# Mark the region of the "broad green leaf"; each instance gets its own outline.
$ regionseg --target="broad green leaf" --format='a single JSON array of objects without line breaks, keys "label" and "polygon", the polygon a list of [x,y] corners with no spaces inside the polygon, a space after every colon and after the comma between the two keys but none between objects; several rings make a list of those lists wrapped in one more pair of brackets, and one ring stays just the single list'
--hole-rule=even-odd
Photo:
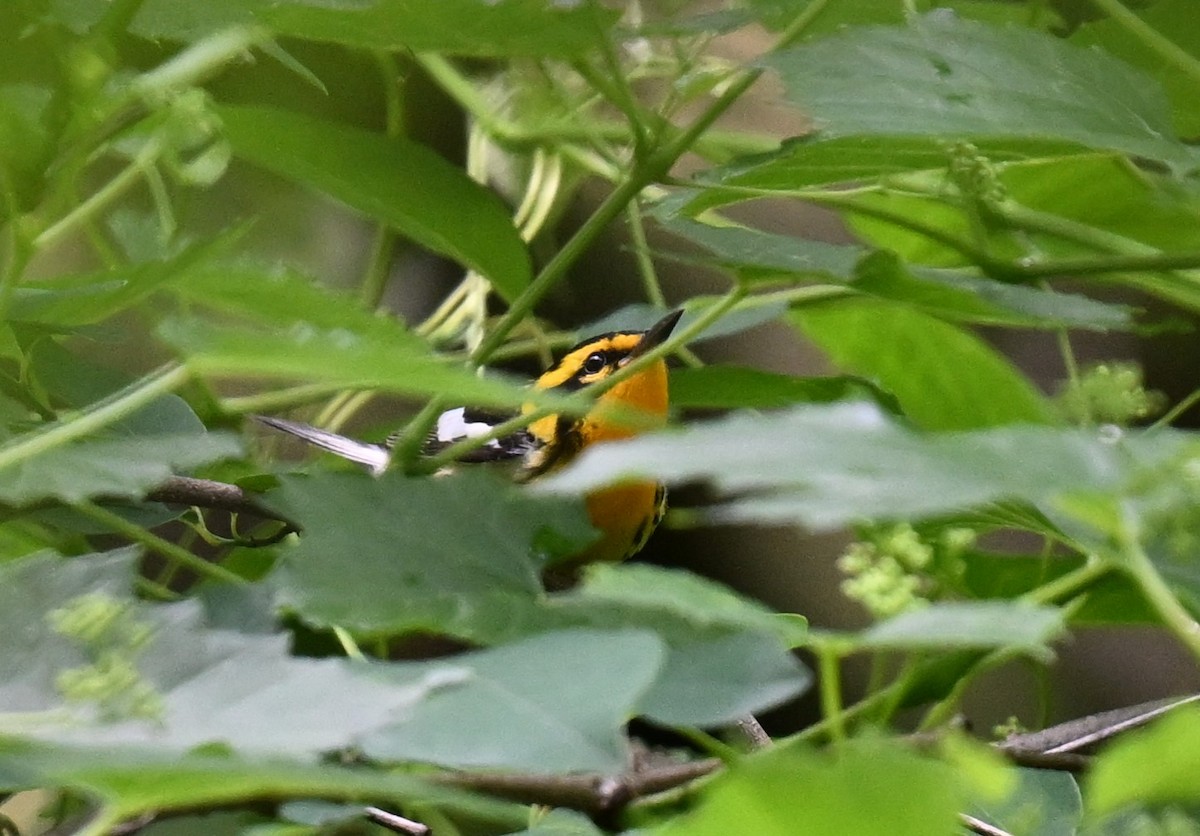
[{"label": "broad green leaf", "polygon": [[[917,0],[904,7],[868,0],[843,0],[819,8],[815,18],[803,31],[806,39],[836,31],[848,26],[887,23],[903,23],[908,7],[923,12],[933,9],[951,9],[966,18],[997,22],[1013,23],[1033,27],[1046,26],[1060,21],[1054,11],[1039,5],[1030,7],[1024,4],[995,3],[988,0]],[[785,0],[749,0],[748,4],[765,25],[775,29],[781,28],[802,12],[807,13],[807,8]]]},{"label": "broad green leaf", "polygon": [[23,638],[0,646],[3,661],[23,672],[0,685],[0,731],[72,745],[126,745],[178,752],[209,744],[224,744],[245,753],[307,757],[351,745],[359,735],[386,724],[462,673],[459,667],[396,668],[402,686],[364,677],[367,667],[338,659],[313,659],[288,656],[288,634],[253,634],[207,629],[196,601],[156,607],[135,601],[131,595],[133,554],[128,552],[67,560],[45,555],[0,566],[4,632]]},{"label": "broad green leaf", "polygon": [[502,56],[517,55],[569,57],[599,44],[601,35],[616,21],[617,13],[569,3],[538,0],[508,0],[502,3],[488,3],[477,0],[445,0],[432,5],[408,0],[380,0],[376,2],[329,2],[325,0],[207,0],[203,3],[177,3],[172,0],[150,0],[142,4],[130,27],[132,32],[146,38],[190,41],[233,25],[263,24],[279,34],[302,39],[337,43],[361,49],[434,51],[476,56]]},{"label": "broad green leaf", "polygon": [[1146,728],[1129,733],[1108,747],[1099,755],[1084,781],[1085,808],[1090,817],[1097,818],[1113,813],[1129,805],[1162,804],[1173,802],[1200,802],[1200,709],[1185,707],[1172,711]]},{"label": "broad green leaf", "polygon": [[[240,441],[233,436],[221,433],[177,433],[113,439],[96,439],[66,443],[0,468],[0,502],[20,506],[46,499],[59,499],[67,504],[94,497],[117,498],[140,498],[150,489],[162,483],[173,473],[239,455],[241,451]],[[16,451],[20,445],[31,442],[31,436],[13,438],[5,448]]]},{"label": "broad green leaf", "polygon": [[881,741],[852,741],[830,752],[813,752],[793,746],[773,748],[742,759],[703,789],[698,805],[654,831],[663,836],[723,836],[738,833],[760,836],[792,836],[796,834],[878,834],[882,825],[890,836],[949,836],[960,833],[957,820],[963,794],[950,767],[913,754],[910,750]]},{"label": "broad green leaf", "polygon": [[1014,602],[942,602],[906,612],[873,626],[855,638],[861,647],[871,649],[928,649],[1012,647],[1024,649],[1045,657],[1045,646],[1065,632],[1064,614],[1056,608],[1035,606]]},{"label": "broad green leaf", "polygon": [[840,369],[871,378],[895,396],[906,415],[922,428],[939,430],[966,429],[1019,422],[1050,423],[1053,416],[1048,404],[1028,380],[1001,355],[972,334],[912,308],[896,303],[857,298],[837,300],[803,307],[791,312],[792,322],[823,349]]},{"label": "broad green leaf", "polygon": [[1018,426],[945,434],[916,433],[893,422],[874,405],[859,402],[797,407],[770,415],[739,415],[695,425],[681,432],[653,434],[591,448],[563,470],[538,481],[531,490],[558,493],[582,492],[623,479],[659,478],[670,483],[708,481],[725,501],[706,511],[710,519],[803,524],[821,530],[864,519],[943,515],[1003,499],[1021,500],[1035,504],[1084,491],[1118,492],[1179,454],[1188,436],[1173,432],[1131,433],[1114,441],[1091,431],[1034,426]]},{"label": "broad green leaf", "polygon": [[309,622],[369,633],[391,633],[418,629],[487,642],[513,618],[533,608],[542,588],[537,573],[545,556],[538,553],[553,536],[559,549],[569,552],[587,543],[593,535],[580,506],[545,502],[525,495],[490,474],[474,471],[443,478],[409,479],[390,473],[377,480],[360,473],[317,473],[308,478],[285,478],[279,491],[269,494],[269,502],[305,528],[299,543],[276,572],[283,603]]},{"label": "broad green leaf", "polygon": [[452,258],[486,276],[501,295],[511,301],[528,284],[531,274],[530,257],[501,201],[431,149],[403,137],[390,138],[345,125],[325,122],[295,113],[268,108],[225,105],[217,108],[226,136],[239,156],[287,177],[314,187],[385,223],[429,249]]},{"label": "broad green leaf", "polygon": [[932,315],[951,320],[977,324],[1053,328],[1079,328],[1101,331],[1130,329],[1133,325],[1132,309],[1123,305],[1100,302],[1081,295],[1062,293],[1047,289],[1002,282],[950,270],[925,269],[907,266],[892,253],[878,251],[859,261],[851,287],[856,291],[880,298],[904,302]]},{"label": "broad green leaf", "polygon": [[[196,601],[154,606],[135,601],[130,593],[134,554],[128,552],[69,560],[47,555],[0,566],[0,627],[23,640],[0,646],[0,659],[15,673],[0,684],[0,732],[74,746],[136,745],[151,750],[178,752],[219,744],[244,754],[314,758],[324,752],[355,746],[375,758],[466,766],[500,766],[534,771],[619,770],[627,758],[622,728],[666,664],[663,640],[645,630],[571,630],[546,633],[503,647],[432,662],[371,663],[289,656],[290,635],[210,629]],[[390,587],[376,587],[374,598],[389,595]],[[117,663],[120,678],[106,674]]]},{"label": "broad green leaf", "polygon": [[680,409],[698,408],[711,409],[757,408],[762,409],[778,408],[798,403],[826,403],[870,397],[899,413],[899,407],[892,398],[863,379],[847,376],[823,377],[798,377],[739,366],[711,365],[698,368],[681,368],[672,371],[670,377],[670,400],[672,407]]},{"label": "broad green leaf", "polygon": [[163,260],[123,266],[87,274],[55,277],[54,281],[18,288],[6,314],[11,321],[32,322],[61,328],[76,327],[99,322],[131,308],[164,285],[184,280],[193,271],[211,262],[228,247],[234,235],[224,235],[215,241],[189,247],[173,257]]},{"label": "broad green leaf", "polygon": [[1074,47],[1055,37],[1030,30],[996,27],[959,19],[941,12],[914,19],[905,27],[860,27],[774,54],[766,62],[782,75],[790,97],[807,110],[829,136],[878,135],[940,136],[952,139],[991,138],[1059,139],[1159,160],[1182,172],[1194,168],[1200,157],[1174,138],[1165,96],[1152,79],[1102,52]]},{"label": "broad green leaf", "polygon": [[333,331],[339,330],[402,350],[425,349],[425,343],[394,317],[369,310],[357,297],[335,290],[291,270],[236,264],[193,270],[185,282],[178,283],[172,289],[192,307],[201,307],[242,320],[279,328],[303,322],[317,328]]},{"label": "broad green leaf", "polygon": [[910,268],[889,251],[868,252],[859,245],[832,245],[743,227],[713,226],[678,218],[667,223],[667,228],[708,250],[718,264],[749,280],[756,276],[772,280],[811,280],[836,282],[862,294],[905,302],[926,312],[947,319],[984,324],[1051,327],[1081,327],[1102,330],[1131,326],[1131,311],[1124,306],[1106,304],[1083,297],[991,280],[953,271]]},{"label": "broad green leaf", "polygon": [[[1179,64],[1138,33],[1134,33],[1124,24],[1107,17],[1081,25],[1070,38],[1077,46],[1103,49],[1106,53],[1137,67],[1155,78],[1163,87],[1172,106],[1172,115],[1175,128],[1181,136],[1194,136],[1200,133],[1200,95],[1193,74],[1182,72]],[[1194,25],[1195,6],[1188,0],[1159,0],[1146,6],[1131,6],[1130,11],[1138,15],[1150,27],[1190,57],[1193,64],[1200,60],[1200,31]]]},{"label": "broad green leaf", "polygon": [[462,767],[501,767],[537,772],[621,770],[628,759],[627,743],[620,730],[663,666],[666,648],[653,633],[635,630],[604,631],[571,630],[544,634],[513,644],[447,660],[434,670],[461,661],[463,673],[457,680],[449,680],[430,698],[406,713],[400,721],[366,736],[360,744],[365,755],[375,760],[422,761]]},{"label": "broad green leaf", "polygon": [[[548,609],[561,610],[568,615],[586,614],[596,619],[589,626],[616,627],[624,623],[655,630],[671,644],[687,643],[699,636],[745,631],[774,635],[781,641],[797,644],[806,631],[794,621],[782,618],[761,604],[746,598],[716,582],[688,572],[644,564],[600,565],[588,566],[581,586],[575,590],[548,598]],[[612,618],[611,624],[603,622],[606,617]]]},{"label": "broad green leaf", "polygon": [[1017,770],[1019,783],[1007,797],[998,801],[977,801],[970,814],[1008,833],[1018,833],[1030,836],[1076,836],[1082,815],[1082,801],[1077,783],[1070,773],[1045,769],[1022,768]]},{"label": "broad green leaf", "polygon": [[392,50],[433,51],[476,56],[504,56],[569,57],[598,46],[618,17],[617,12],[588,4],[540,0],[506,0],[500,3],[483,3],[478,0],[442,0],[432,5],[415,0],[383,0],[346,9],[345,4],[298,2],[274,4],[262,13],[262,19],[281,33],[296,37],[341,43],[360,48]]},{"label": "broad green leaf", "polygon": [[865,252],[859,245],[833,244],[771,233],[736,225],[716,226],[678,217],[664,223],[668,231],[700,246],[712,254],[716,263],[737,272],[742,278],[793,276],[815,279],[847,279],[852,275],[855,265]]},{"label": "broad green leaf", "polygon": [[[1107,154],[1090,154],[1052,160],[1044,159],[995,167],[996,182],[1009,200],[998,210],[1013,220],[979,225],[963,207],[944,199],[945,172],[913,174],[903,188],[860,192],[838,204],[849,225],[862,240],[895,253],[908,263],[955,268],[975,264],[965,253],[979,247],[977,233],[985,236],[984,248],[993,263],[1011,262],[1015,267],[1052,265],[1061,260],[1083,258],[1102,263],[1108,253],[1150,255],[1159,253],[1188,255],[1200,247],[1200,216],[1193,201],[1183,196],[1173,180],[1136,169],[1125,159]],[[1200,309],[1200,285],[1195,271],[1151,272],[1116,271],[1098,276],[1107,282],[1119,281],[1193,309]]]},{"label": "broad green leaf", "polygon": [[453,402],[515,407],[527,402],[547,402],[548,395],[535,393],[496,373],[481,378],[462,365],[436,357],[423,345],[410,346],[405,343],[382,342],[339,329],[321,329],[299,321],[288,328],[261,330],[220,326],[196,319],[170,319],[159,325],[158,334],[181,353],[188,367],[199,373],[219,377],[251,376],[270,379],[333,383],[349,388],[371,388],[406,394],[443,396]]},{"label": "broad green leaf", "polygon": [[673,647],[654,686],[638,705],[638,713],[665,725],[713,727],[729,724],[746,715],[772,708],[804,692],[811,686],[813,676],[788,653],[783,653],[779,640],[769,633],[740,632]]},{"label": "broad green leaf", "polygon": [[8,788],[65,787],[87,792],[102,802],[98,814],[113,826],[144,813],[246,804],[263,800],[318,797],[351,800],[373,799],[381,803],[423,802],[516,826],[527,816],[523,807],[475,796],[436,785],[408,775],[276,759],[254,759],[205,753],[167,753],[141,748],[113,746],[79,747],[43,744],[7,738],[0,741],[0,784]]}]

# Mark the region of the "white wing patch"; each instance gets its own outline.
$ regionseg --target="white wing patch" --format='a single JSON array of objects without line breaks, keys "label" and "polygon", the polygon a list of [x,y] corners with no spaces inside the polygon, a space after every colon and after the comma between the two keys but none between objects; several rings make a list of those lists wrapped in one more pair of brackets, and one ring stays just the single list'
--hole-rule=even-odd
[{"label": "white wing patch", "polygon": [[[493,425],[482,421],[468,421],[465,416],[466,408],[460,407],[443,412],[438,418],[435,430],[436,440],[440,443],[449,444],[463,439],[480,437],[493,430]],[[485,446],[495,449],[501,449],[501,445],[497,439],[490,439]]]}]

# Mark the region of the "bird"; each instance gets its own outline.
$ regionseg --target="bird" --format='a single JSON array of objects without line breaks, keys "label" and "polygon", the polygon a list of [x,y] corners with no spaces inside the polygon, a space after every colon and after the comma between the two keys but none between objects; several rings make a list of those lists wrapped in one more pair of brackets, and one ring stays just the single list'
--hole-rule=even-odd
[{"label": "bird", "polygon": [[[610,387],[596,399],[594,407],[582,416],[551,414],[532,421],[524,430],[489,440],[459,459],[466,462],[519,460],[514,480],[523,483],[562,468],[589,446],[627,438],[647,429],[665,425],[668,411],[668,375],[665,361],[660,358]],[[590,522],[602,534],[597,541],[555,568],[556,586],[572,584],[578,568],[595,562],[621,562],[639,553],[665,514],[666,486],[654,481],[637,481],[599,489],[587,495],[585,503]],[[591,336],[567,350],[562,358],[532,383],[535,390],[571,393],[603,381],[668,338],[684,312],[677,308],[644,331],[614,331]],[[377,475],[387,469],[397,434],[380,444],[360,441],[303,423],[269,416],[253,416],[256,420],[365,467]],[[489,434],[497,424],[513,416],[471,407],[457,407],[441,413],[420,451],[431,456],[459,441]],[[641,412],[643,419],[634,424],[611,419],[614,404]]]}]

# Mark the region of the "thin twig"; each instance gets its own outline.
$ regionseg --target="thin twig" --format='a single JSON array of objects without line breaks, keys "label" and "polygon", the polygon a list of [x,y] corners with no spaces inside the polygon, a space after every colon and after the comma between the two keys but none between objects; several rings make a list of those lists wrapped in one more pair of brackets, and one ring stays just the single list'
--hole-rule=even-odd
[{"label": "thin twig", "polygon": [[960,822],[971,832],[983,836],[1012,836],[1012,834],[1000,828],[996,827],[968,814],[960,813],[959,818]]},{"label": "thin twig", "polygon": [[415,836],[427,836],[431,831],[429,826],[384,810],[376,807],[368,807],[364,809],[364,814],[367,819],[395,832]]},{"label": "thin twig", "polygon": [[751,713],[738,718],[735,724],[737,728],[742,734],[752,750],[757,750],[769,747],[773,741],[769,735],[755,717]]}]

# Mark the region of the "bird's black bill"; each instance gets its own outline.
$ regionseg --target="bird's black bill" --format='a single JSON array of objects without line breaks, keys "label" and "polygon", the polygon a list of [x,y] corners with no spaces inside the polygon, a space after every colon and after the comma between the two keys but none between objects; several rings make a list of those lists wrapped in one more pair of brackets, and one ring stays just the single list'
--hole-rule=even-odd
[{"label": "bird's black bill", "polygon": [[684,311],[680,308],[665,316],[644,333],[643,337],[630,352],[627,359],[632,360],[661,344],[667,339],[682,316]]}]

